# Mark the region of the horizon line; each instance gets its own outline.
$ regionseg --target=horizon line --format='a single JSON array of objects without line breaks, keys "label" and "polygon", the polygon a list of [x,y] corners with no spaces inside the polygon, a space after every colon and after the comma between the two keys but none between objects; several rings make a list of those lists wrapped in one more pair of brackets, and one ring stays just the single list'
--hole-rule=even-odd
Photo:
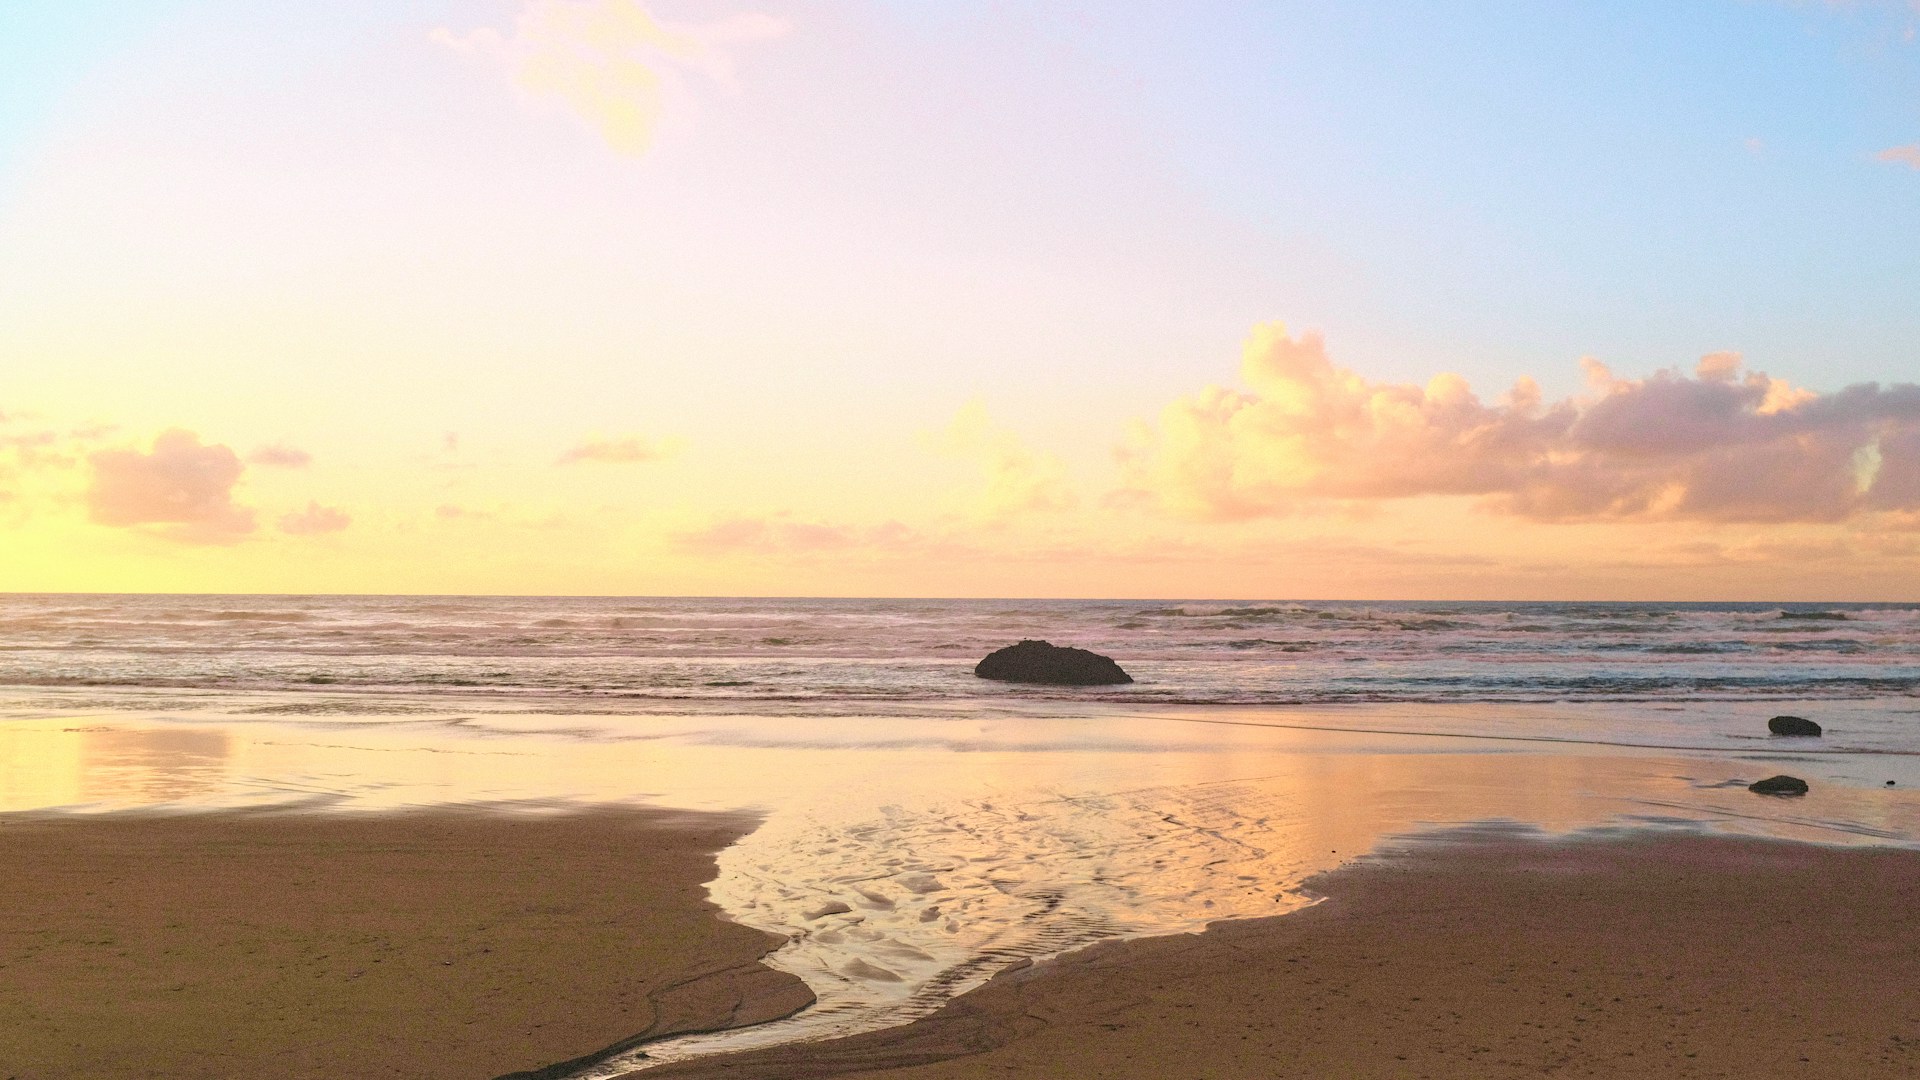
[{"label": "horizon line", "polygon": [[210,592],[199,591],[25,590],[0,590],[0,598],[31,597],[159,597],[355,599],[543,599],[598,600],[932,602],[1073,602],[1182,603],[1399,604],[1677,604],[1700,605],[1831,605],[1920,607],[1920,599],[1736,599],[1728,598],[1684,599],[1653,597],[1633,599],[1559,598],[1554,599],[1431,597],[1366,598],[1251,596],[1139,596],[1119,595],[1097,596],[983,595],[973,596],[746,594],[493,593],[443,592],[396,593],[386,592],[292,592],[270,591]]}]

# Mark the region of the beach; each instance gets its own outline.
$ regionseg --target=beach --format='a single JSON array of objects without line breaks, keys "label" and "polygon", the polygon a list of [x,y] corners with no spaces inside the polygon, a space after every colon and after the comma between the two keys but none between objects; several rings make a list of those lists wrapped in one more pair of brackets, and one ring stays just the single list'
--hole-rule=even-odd
[{"label": "beach", "polygon": [[17,1080],[396,1077],[411,1080],[476,1080],[544,1068],[638,1040],[764,1021],[796,1011],[813,1000],[802,982],[758,963],[780,939],[721,919],[701,886],[714,875],[713,853],[754,826],[751,818],[629,810],[565,813],[432,811],[386,814],[194,813],[0,816],[0,874],[9,895],[0,909],[0,1074]]},{"label": "beach", "polygon": [[[1406,836],[1299,885],[1313,905],[1275,917],[1216,922],[1201,932],[1112,941],[1009,969],[916,1022],[850,1036],[708,1055],[637,1070],[603,1066],[591,1075],[706,1078],[1211,1077],[1745,1076],[1910,1076],[1920,1050],[1920,923],[1920,851],[1617,829],[1554,837],[1511,826]],[[803,1010],[814,997],[798,979],[760,965],[778,939],[720,919],[697,885],[713,872],[712,853],[754,826],[738,817],[624,810],[544,814],[442,811],[374,814],[261,813],[10,815],[0,820],[0,869],[12,884],[0,932],[0,1054],[9,1077],[570,1077],[624,1049],[683,1033],[745,1028]]]},{"label": "beach", "polygon": [[[1319,1075],[1485,1075],[1489,1054],[1536,1071],[1611,1047],[1664,1062],[1666,1016],[1731,1032],[1673,1071],[1775,1046],[1825,1024],[1864,1076],[1893,1044],[1876,1018],[1903,999],[1857,973],[1913,972],[1898,922],[1920,836],[1920,755],[1913,740],[1920,606],[1388,604],[52,596],[6,598],[13,648],[0,652],[0,831],[14,888],[6,925],[7,1076],[226,1076],[271,1060],[271,1074],[605,1079],[653,1070],[781,1068],[1055,1076],[1108,1053],[1111,1073],[1273,1076],[1273,1061],[1318,1062]],[[974,677],[968,656],[1035,632],[1112,651],[1137,681],[1115,689],[1005,686]],[[1688,1000],[1660,998],[1588,955],[1622,945],[1681,942],[1704,958],[1655,979]],[[1553,1007],[1515,1027],[1508,986],[1551,986]],[[1817,938],[1768,919],[1786,901],[1823,912]],[[1782,772],[1809,783],[1803,798],[1767,798],[1747,785]],[[1783,712],[1817,719],[1821,737],[1772,737],[1767,720]]]},{"label": "beach", "polygon": [[1605,837],[1442,839],[1372,857],[1306,882],[1323,902],[1287,916],[1216,924],[1204,932],[1106,944],[1008,972],[915,1024],[843,1039],[670,1065],[635,1075],[671,1080],[806,1080],[829,1077],[964,1080],[981,1077],[1254,1078],[1728,1077],[1732,1076],[1905,1077],[1920,1066],[1920,922],[1920,853],[1883,849],[1849,850],[1755,839],[1617,834]]}]

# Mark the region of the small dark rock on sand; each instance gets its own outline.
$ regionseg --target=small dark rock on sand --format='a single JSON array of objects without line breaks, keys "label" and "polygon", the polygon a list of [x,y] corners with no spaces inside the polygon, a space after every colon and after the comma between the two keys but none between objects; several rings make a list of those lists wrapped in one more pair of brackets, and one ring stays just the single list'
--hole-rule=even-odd
[{"label": "small dark rock on sand", "polygon": [[1046,641],[1029,639],[992,652],[976,665],[975,673],[978,677],[1002,681],[1083,686],[1132,683],[1133,679],[1111,658],[1083,649],[1055,646]]},{"label": "small dark rock on sand", "polygon": [[1788,775],[1777,775],[1749,785],[1749,790],[1757,794],[1784,796],[1797,796],[1806,794],[1810,788],[1805,781]]},{"label": "small dark rock on sand", "polygon": [[1771,717],[1768,723],[1770,733],[1777,736],[1795,736],[1818,737],[1822,735],[1822,727],[1817,723],[1801,717],[1786,715]]}]

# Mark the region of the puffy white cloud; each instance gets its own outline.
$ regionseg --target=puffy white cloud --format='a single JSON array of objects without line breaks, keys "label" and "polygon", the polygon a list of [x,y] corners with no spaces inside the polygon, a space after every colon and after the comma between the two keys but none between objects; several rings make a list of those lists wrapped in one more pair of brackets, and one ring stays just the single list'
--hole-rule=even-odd
[{"label": "puffy white cloud", "polygon": [[670,440],[658,441],[637,437],[606,439],[594,437],[586,440],[562,454],[556,462],[563,465],[588,462],[618,464],[640,463],[660,460],[671,456],[678,451],[678,444]]},{"label": "puffy white cloud", "polygon": [[1068,510],[1078,502],[1068,482],[1064,463],[1057,456],[1031,451],[1016,434],[991,420],[982,401],[974,400],[963,406],[945,429],[929,437],[929,444],[939,452],[977,462],[984,474],[986,484],[981,505],[988,518],[1002,519],[1032,511]]},{"label": "puffy white cloud", "polygon": [[288,535],[306,536],[327,534],[341,531],[349,527],[352,521],[351,516],[341,509],[323,506],[311,500],[305,509],[284,515],[279,520],[279,529]]},{"label": "puffy white cloud", "polygon": [[1479,496],[1488,509],[1543,520],[1669,519],[1730,522],[1836,521],[1867,511],[1913,509],[1920,498],[1920,386],[1864,384],[1820,395],[1742,369],[1737,354],[1705,356],[1692,377],[1668,370],[1640,380],[1617,378],[1602,365],[1587,361],[1588,393],[1547,405],[1532,379],[1523,378],[1499,402],[1483,402],[1458,375],[1439,374],[1423,385],[1375,383],[1331,363],[1317,333],[1293,337],[1277,324],[1258,328],[1244,350],[1242,373],[1249,390],[1212,387],[1165,408],[1158,429],[1142,426],[1124,456],[1131,489],[1178,511],[1216,518],[1247,518],[1292,512],[1327,500],[1376,500],[1432,495]]},{"label": "puffy white cloud", "polygon": [[668,89],[691,73],[727,91],[735,88],[733,49],[742,43],[786,34],[788,24],[769,15],[746,13],[708,24],[679,26],[662,23],[636,0],[530,0],[520,11],[511,34],[487,27],[463,35],[444,28],[433,31],[432,39],[458,51],[489,58],[507,67],[518,86],[535,98],[559,102],[599,133],[610,148],[623,155],[640,156],[650,147]]},{"label": "puffy white cloud", "polygon": [[232,449],[223,445],[203,445],[194,433],[174,428],[159,435],[150,452],[126,449],[96,451],[87,457],[92,473],[85,497],[90,519],[97,524],[120,527],[162,526],[154,532],[171,539],[197,543],[232,543],[255,530],[254,511],[233,503],[232,492],[245,467]]}]

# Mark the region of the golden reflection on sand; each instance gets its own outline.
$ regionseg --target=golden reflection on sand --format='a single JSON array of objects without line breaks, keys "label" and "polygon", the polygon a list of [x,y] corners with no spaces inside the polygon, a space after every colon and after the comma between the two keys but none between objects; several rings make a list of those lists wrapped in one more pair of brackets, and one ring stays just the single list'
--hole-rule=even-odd
[{"label": "golden reflection on sand", "polygon": [[942,785],[906,770],[837,800],[772,815],[760,830],[722,854],[714,896],[736,919],[792,939],[772,962],[803,977],[821,998],[815,1009],[778,1025],[648,1047],[654,1062],[885,1026],[915,1018],[1020,959],[1049,955],[1103,938],[1197,930],[1213,920],[1284,913],[1311,901],[1294,890],[1308,877],[1378,848],[1390,838],[1435,828],[1504,823],[1558,833],[1622,824],[1701,828],[1847,843],[1920,836],[1920,804],[1905,794],[1825,786],[1805,800],[1754,797],[1739,780],[1771,771],[1735,760],[1612,752],[1571,755],[1541,752],[1420,753],[1416,747],[1295,733],[1286,749],[1100,757],[1090,755],[998,754],[953,761]]},{"label": "golden reflection on sand", "polygon": [[[485,803],[531,809],[625,803],[765,812],[765,824],[722,854],[712,896],[737,921],[790,938],[771,962],[804,978],[821,999],[816,1009],[778,1025],[648,1047],[652,1060],[871,1028],[916,1017],[1020,959],[1052,954],[1103,938],[1193,930],[1217,919],[1280,913],[1310,901],[1294,890],[1304,880],[1410,832],[1493,822],[1560,833],[1613,825],[1708,829],[1844,843],[1909,842],[1920,836],[1920,803],[1905,786],[1869,787],[1859,778],[1910,766],[1904,757],[1795,754],[1758,743],[1752,752],[1663,750],[1212,723],[1144,713],[1077,717],[969,714],[919,717],[413,716],[331,715],[265,720],[227,716],[36,718],[0,722],[0,809],[297,806],[342,811]],[[1809,778],[1813,794],[1791,801],[1753,796],[1745,783],[1784,770]]]},{"label": "golden reflection on sand", "polygon": [[0,725],[0,809],[18,810],[85,805],[118,808],[177,803],[220,794],[225,789],[232,737],[222,729],[88,725],[28,725],[13,723]]}]

